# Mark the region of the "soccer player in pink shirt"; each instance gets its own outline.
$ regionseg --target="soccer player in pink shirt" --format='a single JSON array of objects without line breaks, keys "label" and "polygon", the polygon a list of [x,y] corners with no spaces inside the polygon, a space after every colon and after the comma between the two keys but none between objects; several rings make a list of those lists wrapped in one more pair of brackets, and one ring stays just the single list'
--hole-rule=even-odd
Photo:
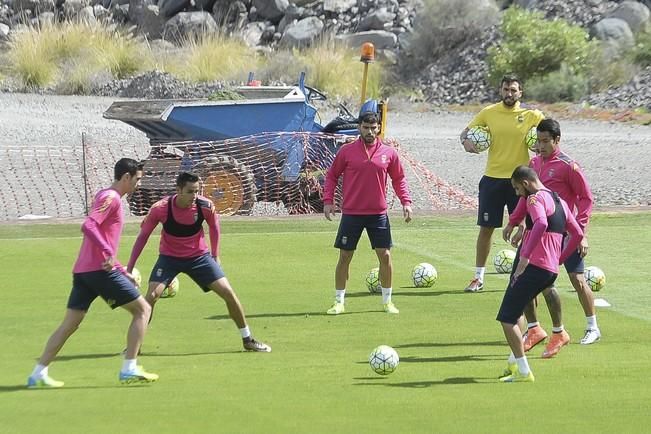
[{"label": "soccer player in pink shirt", "polygon": [[[153,307],[168,284],[180,273],[185,273],[205,292],[214,292],[225,301],[230,315],[240,330],[244,351],[271,352],[271,347],[254,339],[247,324],[243,308],[236,294],[218,263],[220,231],[218,217],[213,202],[199,194],[201,186],[200,179],[195,173],[181,172],[178,176],[176,182],[177,193],[155,203],[141,224],[140,232],[132,249],[127,270],[132,271],[153,230],[160,223],[162,227],[158,259],[151,272],[146,299]],[[211,244],[210,250],[205,240],[203,225],[204,221],[208,225]]]},{"label": "soccer player in pink shirt", "polygon": [[90,213],[82,225],[83,241],[78,257],[73,269],[73,282],[65,316],[62,322],[50,337],[40,358],[28,380],[27,388],[51,388],[62,387],[64,383],[53,379],[49,376],[48,367],[68,339],[79,327],[93,301],[99,296],[113,309],[121,307],[127,310],[133,317],[127,333],[127,347],[123,364],[119,374],[119,380],[123,383],[137,383],[157,381],[158,375],[144,371],[136,362],[137,353],[145,334],[151,310],[150,306],[140,294],[133,278],[118,261],[117,256],[120,237],[124,221],[122,197],[135,191],[142,176],[142,165],[133,159],[123,158],[116,163],[114,169],[114,181],[110,188],[101,190],[96,194]]},{"label": "soccer player in pink shirt", "polygon": [[[536,147],[537,155],[530,160],[529,166],[535,170],[544,185],[552,191],[557,192],[573,212],[577,221],[584,232],[584,236],[577,249],[564,264],[570,280],[576,291],[586,317],[587,324],[585,334],[580,342],[585,345],[597,342],[601,336],[597,321],[593,294],[584,277],[584,258],[588,252],[587,229],[594,201],[589,185],[579,165],[560,149],[561,131],[559,123],[551,118],[540,122],[537,128],[538,140]],[[551,287],[543,291],[553,322],[552,336],[543,353],[542,358],[552,358],[571,340],[563,325],[560,297],[555,287]],[[547,338],[547,334],[538,323],[534,301],[524,310],[528,323],[528,329],[525,335],[524,346],[526,352]],[[520,237],[516,234],[511,237],[514,227],[523,220],[526,213],[525,201],[521,199],[503,231],[503,239],[517,243]]]},{"label": "soccer player in pink shirt", "polygon": [[[526,198],[526,228],[519,251],[514,264],[514,269],[496,319],[500,322],[511,351],[508,361],[508,368],[499,380],[503,382],[533,382],[534,378],[525,355],[521,330],[517,324],[524,311],[525,306],[546,288],[552,286],[557,277],[560,264],[564,263],[580,243],[583,233],[573,214],[563,200],[544,186],[533,169],[525,166],[518,166],[514,171],[511,179],[513,187],[518,195]],[[563,248],[563,237],[566,232],[568,237]]]},{"label": "soccer player in pink shirt", "polygon": [[368,112],[360,114],[359,123],[360,138],[341,147],[327,173],[324,189],[324,215],[327,220],[331,220],[334,213],[334,195],[339,178],[343,177],[342,190],[343,197],[342,214],[335,243],[340,252],[335,274],[335,301],[331,308],[327,310],[327,314],[336,315],[344,312],[345,293],[350,263],[362,232],[366,229],[372,246],[379,260],[379,278],[382,290],[384,312],[398,314],[398,310],[392,301],[392,265],[390,251],[392,242],[389,219],[387,214],[386,191],[388,178],[391,178],[393,188],[403,207],[403,215],[406,222],[410,222],[412,213],[410,196],[403,168],[396,149],[385,144],[378,137],[380,127],[378,114]]}]

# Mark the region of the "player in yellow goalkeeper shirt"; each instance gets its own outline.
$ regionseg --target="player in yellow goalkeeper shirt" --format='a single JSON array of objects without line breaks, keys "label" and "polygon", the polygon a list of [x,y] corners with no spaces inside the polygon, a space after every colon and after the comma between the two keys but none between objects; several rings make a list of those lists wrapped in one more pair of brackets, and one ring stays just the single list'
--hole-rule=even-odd
[{"label": "player in yellow goalkeeper shirt", "polygon": [[495,229],[502,227],[505,205],[511,214],[519,200],[509,180],[513,171],[518,165],[527,165],[529,158],[529,151],[524,139],[527,132],[544,118],[542,112],[520,106],[523,89],[521,80],[516,75],[507,75],[502,78],[500,88],[501,101],[483,108],[462,132],[460,138],[465,151],[471,153],[478,153],[473,142],[466,138],[469,129],[476,126],[486,126],[491,132],[492,142],[488,150],[488,157],[485,172],[479,183],[479,200],[477,224],[480,228],[476,245],[476,268],[475,275],[466,288],[464,292],[477,292],[483,290],[485,267],[490,251],[492,236]]}]

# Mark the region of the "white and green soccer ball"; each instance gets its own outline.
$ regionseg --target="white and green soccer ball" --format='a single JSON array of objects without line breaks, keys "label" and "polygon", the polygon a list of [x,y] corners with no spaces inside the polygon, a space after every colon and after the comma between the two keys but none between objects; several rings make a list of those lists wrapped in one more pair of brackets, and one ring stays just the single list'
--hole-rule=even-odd
[{"label": "white and green soccer ball", "polygon": [[536,145],[538,140],[537,133],[537,127],[533,127],[526,133],[524,141],[530,151],[535,151]]},{"label": "white and green soccer ball", "polygon": [[597,292],[604,288],[606,281],[606,277],[604,272],[599,268],[595,266],[590,266],[585,268],[584,275],[586,280],[592,291]]},{"label": "white and green soccer ball", "polygon": [[142,282],[142,276],[140,272],[137,268],[134,267],[132,270],[131,274],[135,281],[136,285],[136,286],[140,287]]},{"label": "white and green soccer ball", "polygon": [[162,292],[160,297],[163,298],[171,298],[175,297],[178,293],[180,288],[180,284],[178,279],[176,276]]},{"label": "white and green soccer ball", "polygon": [[427,288],[433,286],[436,281],[438,276],[437,271],[433,265],[428,263],[420,263],[414,267],[412,271],[412,278],[414,286],[418,288]]},{"label": "white and green soccer ball", "polygon": [[469,129],[467,133],[466,138],[470,140],[474,144],[477,151],[480,152],[486,151],[491,145],[492,139],[490,131],[487,127],[481,126],[476,126]]},{"label": "white and green soccer ball", "polygon": [[502,274],[506,274],[511,273],[516,255],[515,251],[509,249],[505,249],[498,252],[495,256],[493,262],[496,272]]},{"label": "white and green soccer ball", "polygon": [[369,363],[373,371],[381,375],[388,375],[394,372],[397,368],[399,364],[399,357],[397,352],[391,347],[387,345],[380,345],[373,350],[369,357]]},{"label": "white and green soccer ball", "polygon": [[371,269],[367,274],[365,280],[366,285],[369,292],[373,294],[381,293],[381,287],[379,279],[379,268],[377,267]]}]

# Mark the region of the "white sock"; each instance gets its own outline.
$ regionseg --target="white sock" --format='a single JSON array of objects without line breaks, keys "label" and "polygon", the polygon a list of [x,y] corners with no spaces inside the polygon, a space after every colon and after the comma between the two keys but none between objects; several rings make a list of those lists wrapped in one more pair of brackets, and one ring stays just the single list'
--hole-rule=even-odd
[{"label": "white sock", "polygon": [[563,331],[564,331],[564,325],[562,325],[558,327],[552,327],[552,332],[555,333],[559,333]]},{"label": "white sock", "polygon": [[511,365],[516,363],[516,359],[513,352],[511,352],[508,358],[507,364]]},{"label": "white sock", "polygon": [[345,289],[336,289],[335,294],[335,299],[337,303],[339,303],[343,304],[345,299]]},{"label": "white sock", "polygon": [[592,330],[598,330],[597,320],[596,315],[594,315],[586,317],[587,325],[587,329]]},{"label": "white sock", "polygon": [[479,281],[483,282],[485,273],[486,267],[476,267],[475,278],[481,280]]},{"label": "white sock", "polygon": [[382,290],[383,304],[387,304],[391,302],[392,290],[392,288],[391,287],[387,288],[382,287],[381,290]]},{"label": "white sock", "polygon": [[527,323],[527,328],[530,329],[534,327],[539,326],[539,322],[537,321],[535,322],[533,322]]},{"label": "white sock", "polygon": [[515,360],[518,366],[518,369],[521,375],[528,375],[530,371],[530,369],[526,356],[521,357],[523,358],[516,358]]},{"label": "white sock", "polygon": [[36,379],[40,379],[48,375],[48,366],[40,365],[42,364],[37,364],[34,369],[31,375],[31,377],[35,378]]},{"label": "white sock", "polygon": [[136,359],[124,359],[123,362],[122,368],[122,372],[132,372],[136,370],[137,365],[136,361],[138,360]]},{"label": "white sock", "polygon": [[249,328],[248,325],[243,328],[239,329],[242,339],[246,339],[251,337],[251,333]]}]

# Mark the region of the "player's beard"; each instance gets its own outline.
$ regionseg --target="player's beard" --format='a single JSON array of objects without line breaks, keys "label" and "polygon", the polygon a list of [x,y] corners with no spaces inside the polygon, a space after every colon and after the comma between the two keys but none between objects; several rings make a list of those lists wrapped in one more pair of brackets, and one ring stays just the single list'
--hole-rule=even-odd
[{"label": "player's beard", "polygon": [[511,97],[503,97],[502,100],[503,104],[508,107],[512,107],[517,103],[518,99],[519,98]]},{"label": "player's beard", "polygon": [[377,136],[368,134],[370,135],[361,136],[365,144],[368,145],[372,145],[375,141]]}]

